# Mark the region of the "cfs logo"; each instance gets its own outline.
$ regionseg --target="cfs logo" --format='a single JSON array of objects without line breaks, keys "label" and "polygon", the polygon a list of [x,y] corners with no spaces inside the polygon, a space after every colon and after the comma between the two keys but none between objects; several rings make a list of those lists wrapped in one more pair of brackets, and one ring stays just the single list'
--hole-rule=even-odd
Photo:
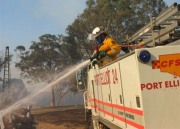
[{"label": "cfs logo", "polygon": [[152,69],[160,69],[161,72],[166,72],[174,75],[175,77],[178,76],[180,77],[180,53],[175,53],[177,54],[160,55],[159,56],[159,60],[156,60],[152,61]]}]

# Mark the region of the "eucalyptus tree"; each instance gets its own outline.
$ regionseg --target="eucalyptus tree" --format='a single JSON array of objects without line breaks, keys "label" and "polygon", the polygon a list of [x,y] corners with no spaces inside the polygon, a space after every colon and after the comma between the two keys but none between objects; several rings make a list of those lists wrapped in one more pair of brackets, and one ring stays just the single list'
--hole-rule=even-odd
[{"label": "eucalyptus tree", "polygon": [[[149,22],[150,17],[156,16],[167,7],[163,0],[110,0],[86,0],[86,7],[83,12],[83,13],[78,15],[75,20],[71,24],[67,26],[66,31],[67,36],[59,35],[57,36],[49,34],[46,34],[39,37],[39,42],[33,41],[31,46],[29,50],[27,50],[22,46],[18,46],[15,50],[19,53],[20,61],[15,65],[18,67],[24,72],[26,76],[31,77],[35,80],[46,80],[53,74],[60,71],[68,64],[73,64],[77,62],[83,58],[88,58],[92,52],[92,45],[94,42],[87,41],[88,34],[91,33],[94,28],[98,26],[104,26],[107,33],[116,39],[119,44],[124,40],[126,35],[130,36],[143,26]],[[43,76],[48,75],[50,76]]]},{"label": "eucalyptus tree", "polygon": [[[62,51],[62,44],[57,36],[49,34],[45,34],[39,37],[39,42],[37,42],[33,41],[31,46],[30,46],[29,50],[26,50],[24,46],[17,46],[15,50],[18,54],[20,59],[20,61],[16,63],[16,67],[20,68],[23,74],[22,75],[23,77],[27,77],[32,79],[33,82],[45,81],[48,82],[52,81],[55,74],[63,70],[61,69],[65,68],[66,63],[65,58],[67,53],[64,53],[64,51]],[[53,107],[55,103],[54,92],[54,88],[52,85],[52,105]]]},{"label": "eucalyptus tree", "polygon": [[31,77],[36,80],[37,79],[43,80],[46,79],[46,76],[43,76],[47,74],[52,74],[56,72],[56,71],[60,69],[60,65],[63,65],[64,57],[63,53],[60,51],[61,45],[59,44],[57,36],[49,34],[46,34],[39,37],[39,39],[41,41],[37,42],[33,41],[31,46],[30,46],[29,50],[26,50],[24,46],[17,46],[15,50],[18,54],[20,59],[20,61],[16,63],[16,67],[20,68],[22,72],[27,73],[25,74],[29,77]]},{"label": "eucalyptus tree", "polygon": [[67,27],[67,34],[76,38],[79,46],[77,47],[81,47],[83,46],[87,48],[88,49],[93,49],[87,40],[87,36],[89,32],[90,34],[94,28],[98,26],[104,26],[107,32],[119,42],[119,43],[124,40],[126,35],[130,36],[143,26],[149,22],[151,16],[152,17],[157,16],[160,12],[167,8],[166,3],[162,0],[151,0],[153,1],[145,0],[87,0],[86,3],[86,7],[83,13],[78,16],[74,21],[72,24]]}]

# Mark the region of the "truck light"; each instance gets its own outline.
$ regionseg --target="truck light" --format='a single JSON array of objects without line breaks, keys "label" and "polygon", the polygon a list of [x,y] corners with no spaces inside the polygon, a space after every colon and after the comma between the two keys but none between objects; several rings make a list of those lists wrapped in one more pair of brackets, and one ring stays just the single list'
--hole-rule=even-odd
[{"label": "truck light", "polygon": [[139,52],[138,55],[138,60],[142,63],[148,63],[149,62],[151,58],[151,54],[146,50],[143,50]]}]

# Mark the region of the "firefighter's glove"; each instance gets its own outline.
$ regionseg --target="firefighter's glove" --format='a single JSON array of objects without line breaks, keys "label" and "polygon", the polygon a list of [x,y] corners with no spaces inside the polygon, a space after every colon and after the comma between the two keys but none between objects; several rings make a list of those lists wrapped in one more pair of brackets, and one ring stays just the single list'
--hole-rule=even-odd
[{"label": "firefighter's glove", "polygon": [[107,55],[106,51],[100,51],[99,54],[100,57],[102,58],[106,56]]},{"label": "firefighter's glove", "polygon": [[93,61],[94,59],[98,59],[98,57],[99,53],[94,54],[91,58],[90,56],[90,61]]}]

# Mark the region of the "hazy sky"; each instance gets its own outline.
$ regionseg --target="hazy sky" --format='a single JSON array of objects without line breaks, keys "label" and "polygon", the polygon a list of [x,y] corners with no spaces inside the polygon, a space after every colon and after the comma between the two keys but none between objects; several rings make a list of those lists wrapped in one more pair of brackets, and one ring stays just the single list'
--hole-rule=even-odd
[{"label": "hazy sky", "polygon": [[[86,6],[85,2],[87,1],[85,0],[0,0],[0,50],[1,52],[5,50],[5,46],[9,46],[10,48],[10,52],[14,50],[16,46],[21,45],[27,46],[29,47],[31,43],[31,41],[38,41],[38,37],[44,34],[54,34],[56,35],[61,34],[65,34],[65,30],[69,24],[71,24],[78,15],[81,14]],[[167,4],[168,6],[173,4],[173,3],[178,1],[172,0],[164,0]]]},{"label": "hazy sky", "polygon": [[5,46],[9,46],[11,50],[14,50],[17,45],[30,45],[32,40],[33,41],[38,41],[38,37],[44,34],[65,34],[65,30],[68,25],[72,23],[77,16],[82,13],[84,8],[86,7],[85,2],[85,0],[0,0],[0,50],[5,49]]}]

